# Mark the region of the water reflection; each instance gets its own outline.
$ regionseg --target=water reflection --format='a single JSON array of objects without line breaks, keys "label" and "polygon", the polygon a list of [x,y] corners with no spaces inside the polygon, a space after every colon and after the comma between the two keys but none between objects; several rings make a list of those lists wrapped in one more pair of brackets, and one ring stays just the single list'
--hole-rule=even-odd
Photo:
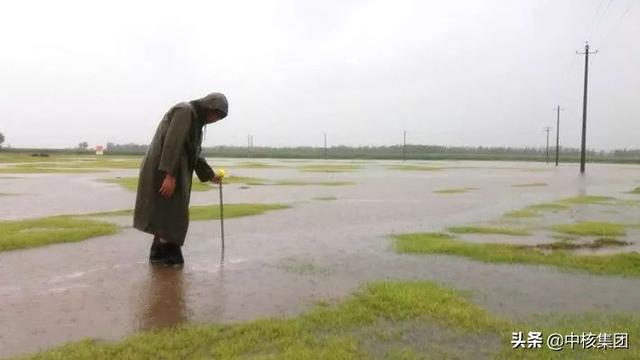
[{"label": "water reflection", "polygon": [[187,318],[184,294],[184,283],[183,279],[184,275],[181,268],[172,268],[161,266],[149,266],[149,271],[147,279],[145,283],[140,290],[140,311],[138,315],[138,330],[147,330],[152,328],[173,326],[185,322]]}]

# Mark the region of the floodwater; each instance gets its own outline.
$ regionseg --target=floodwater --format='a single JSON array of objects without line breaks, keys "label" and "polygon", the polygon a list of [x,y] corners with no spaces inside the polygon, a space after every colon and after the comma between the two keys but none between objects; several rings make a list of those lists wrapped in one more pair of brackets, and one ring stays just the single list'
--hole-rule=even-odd
[{"label": "floodwater", "polygon": [[[290,168],[262,169],[229,168],[230,174],[275,179],[319,181],[334,180],[355,182],[347,186],[252,186],[228,185],[224,187],[226,203],[262,202],[291,204],[292,208],[250,217],[225,220],[226,248],[224,265],[220,263],[220,228],[218,220],[192,222],[183,252],[187,263],[182,270],[147,264],[150,237],[131,228],[131,218],[111,218],[125,227],[121,233],[74,243],[0,253],[0,346],[0,357],[25,354],[86,337],[114,340],[138,331],[184,323],[229,322],[300,313],[319,300],[344,298],[365,282],[388,279],[424,279],[471,291],[473,300],[497,314],[515,319],[541,313],[598,311],[640,312],[640,279],[561,272],[548,267],[486,264],[457,257],[394,254],[389,234],[441,230],[447,226],[491,221],[510,211],[528,205],[582,194],[605,195],[634,200],[627,192],[638,185],[640,166],[589,164],[587,176],[580,176],[576,165],[551,166],[528,163],[460,162],[428,162],[435,165],[456,167],[439,171],[399,171],[386,168],[395,162],[374,161],[356,164],[363,168],[354,172],[330,173],[299,172],[294,163],[262,160],[267,163],[282,163]],[[96,180],[118,176],[137,176],[137,170],[121,170],[97,174],[35,174],[0,177],[0,192],[14,195],[0,197],[0,216],[2,220],[125,209],[133,206],[135,194],[116,185]],[[217,191],[193,192],[192,204],[217,204]],[[477,189],[462,194],[434,194],[435,189],[472,187]],[[547,187],[511,187],[516,184],[546,182]],[[238,161],[226,159],[209,161],[218,166],[228,166]],[[329,196],[338,198],[329,202],[313,199]],[[613,207],[605,216],[616,218]]]}]

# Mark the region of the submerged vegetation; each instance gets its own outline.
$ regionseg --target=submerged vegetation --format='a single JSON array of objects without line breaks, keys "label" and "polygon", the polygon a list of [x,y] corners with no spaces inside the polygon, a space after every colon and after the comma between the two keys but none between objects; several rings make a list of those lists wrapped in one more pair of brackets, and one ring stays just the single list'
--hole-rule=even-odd
[{"label": "submerged vegetation", "polygon": [[465,193],[473,190],[477,190],[477,188],[471,187],[466,187],[462,188],[450,188],[440,189],[433,191],[433,193],[440,194],[454,194]]},{"label": "submerged vegetation", "polygon": [[601,236],[599,237],[624,236],[626,233],[624,224],[606,222],[588,221],[586,222],[581,222],[570,224],[559,224],[552,227],[554,231],[565,234],[584,236]]},{"label": "submerged vegetation", "polygon": [[529,231],[525,229],[512,227],[502,226],[455,226],[447,228],[447,230],[453,233],[460,234],[486,234],[501,235],[522,236],[526,236],[531,235]]},{"label": "submerged vegetation", "polygon": [[[592,314],[587,315],[544,316],[524,322],[512,322],[496,316],[469,300],[467,294],[429,282],[375,282],[364,286],[353,295],[334,305],[324,303],[298,316],[289,318],[272,318],[234,324],[186,325],[141,333],[113,343],[93,340],[86,340],[68,344],[33,355],[31,359],[80,359],[205,358],[228,359],[240,358],[255,359],[277,358],[292,359],[375,359],[379,358],[402,359],[447,358],[526,358],[533,357],[556,358],[597,358],[609,354],[615,354],[616,350],[585,350],[578,347],[555,353],[547,349],[512,349],[510,342],[512,332],[521,329],[536,329],[548,334],[555,332],[566,333],[576,329],[597,329],[603,332],[625,332],[629,334],[629,344],[635,343],[640,333],[640,322],[636,316]],[[638,348],[632,347],[623,353],[632,358],[640,355]]]},{"label": "submerged vegetation", "polygon": [[[324,186],[335,186],[352,185],[352,182],[340,181],[315,181],[293,180],[270,180],[258,178],[239,176],[228,176],[223,179],[223,185],[234,184],[239,184],[253,186],[264,186],[268,185],[277,186],[305,186],[309,185]],[[104,182],[118,184],[128,190],[137,191],[138,177],[120,177],[118,178],[100,180]],[[202,183],[194,177],[192,185],[192,191],[208,191],[217,188],[217,186],[209,182]]]},{"label": "submerged vegetation", "polygon": [[101,221],[74,217],[70,216],[56,216],[43,218],[23,220],[0,221],[0,251],[4,251],[41,246],[55,243],[70,242],[75,242],[98,236],[111,235],[117,233],[119,229],[117,225]]},{"label": "submerged vegetation", "polygon": [[[224,204],[224,215],[225,219],[247,216],[259,215],[268,211],[290,208],[290,205],[278,204],[246,203]],[[189,208],[190,221],[220,219],[220,210],[219,205],[194,205]],[[133,216],[134,209],[121,210],[93,213],[81,215],[85,217],[100,217],[123,216]]]},{"label": "submerged vegetation", "polygon": [[[133,209],[100,212],[80,215],[65,215],[23,220],[0,221],[0,251],[4,251],[48,245],[54,243],[75,242],[95,237],[116,234],[121,230],[118,225],[104,221],[100,218],[115,216],[133,216]],[[233,218],[258,215],[270,211],[289,208],[286,204],[252,204],[240,203],[238,204],[225,204],[224,209],[225,218]],[[220,219],[220,205],[190,206],[190,220],[196,221],[201,220]]]},{"label": "submerged vegetation", "polygon": [[481,244],[464,242],[448,234],[438,233],[417,233],[398,235],[394,236],[396,250],[401,253],[439,254],[461,256],[475,260],[490,263],[530,264],[541,265],[548,265],[565,270],[579,270],[601,275],[619,275],[640,277],[640,253],[626,253],[607,255],[583,255],[575,254],[564,251],[557,251],[547,252],[540,250],[535,246],[488,243]]}]

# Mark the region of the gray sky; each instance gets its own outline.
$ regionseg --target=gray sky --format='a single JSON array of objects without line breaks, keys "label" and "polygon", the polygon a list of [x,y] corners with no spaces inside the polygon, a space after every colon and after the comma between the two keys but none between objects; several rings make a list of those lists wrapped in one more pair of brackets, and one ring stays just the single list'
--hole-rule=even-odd
[{"label": "gray sky", "polygon": [[402,130],[407,129],[409,143],[456,145],[544,146],[543,126],[555,126],[555,105],[562,104],[561,140],[565,146],[579,146],[584,57],[575,54],[588,38],[599,53],[590,58],[588,146],[595,149],[639,148],[640,118],[640,5],[636,0],[436,1],[349,1],[341,0],[307,1],[42,1],[5,2],[0,9],[0,129],[11,146],[71,147],[86,139],[91,145],[114,143],[148,143],[162,115],[175,103],[196,98],[213,91],[225,92],[230,102],[230,117],[208,128],[207,145],[245,145],[247,134],[254,134],[254,144],[275,146],[322,145],[322,134],[326,131],[330,145],[391,145],[402,141]]}]

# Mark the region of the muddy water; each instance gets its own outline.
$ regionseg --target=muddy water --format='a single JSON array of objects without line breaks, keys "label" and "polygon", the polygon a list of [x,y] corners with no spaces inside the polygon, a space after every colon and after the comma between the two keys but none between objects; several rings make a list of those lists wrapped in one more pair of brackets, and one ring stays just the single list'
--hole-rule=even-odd
[{"label": "muddy water", "polygon": [[[292,204],[292,208],[258,216],[227,220],[225,264],[220,264],[219,224],[215,221],[192,222],[184,251],[187,264],[182,270],[148,266],[147,260],[150,237],[127,227],[120,234],[72,244],[59,244],[35,249],[0,253],[0,352],[0,356],[22,354],[87,337],[114,340],[137,331],[189,322],[238,321],[267,316],[295,314],[308,308],[315,300],[339,298],[348,294],[364,282],[383,279],[426,279],[471,291],[474,300],[501,315],[514,319],[542,312],[623,311],[640,311],[640,280],[560,272],[545,267],[484,264],[455,257],[398,255],[392,252],[388,234],[440,230],[446,226],[493,220],[508,211],[530,204],[581,194],[598,194],[634,198],[624,192],[638,185],[640,168],[617,165],[590,165],[588,177],[579,177],[576,166],[549,167],[539,164],[511,163],[433,162],[438,165],[461,167],[443,171],[411,172],[386,169],[388,162],[370,162],[354,173],[304,173],[294,169],[229,169],[233,174],[277,179],[354,181],[354,186],[253,186],[246,189],[230,185],[225,187],[226,202],[279,202]],[[135,169],[96,174],[16,175],[21,178],[0,178],[0,193],[18,194],[0,198],[0,218],[8,219],[132,208],[135,195],[115,185],[95,181],[99,178],[136,175]],[[216,203],[217,191],[193,193],[194,204]],[[471,187],[478,189],[462,194],[433,194],[433,189]],[[514,188],[510,185],[545,181],[547,187]],[[335,195],[336,201],[314,201],[312,198]],[[128,227],[130,218],[113,219]]]}]

